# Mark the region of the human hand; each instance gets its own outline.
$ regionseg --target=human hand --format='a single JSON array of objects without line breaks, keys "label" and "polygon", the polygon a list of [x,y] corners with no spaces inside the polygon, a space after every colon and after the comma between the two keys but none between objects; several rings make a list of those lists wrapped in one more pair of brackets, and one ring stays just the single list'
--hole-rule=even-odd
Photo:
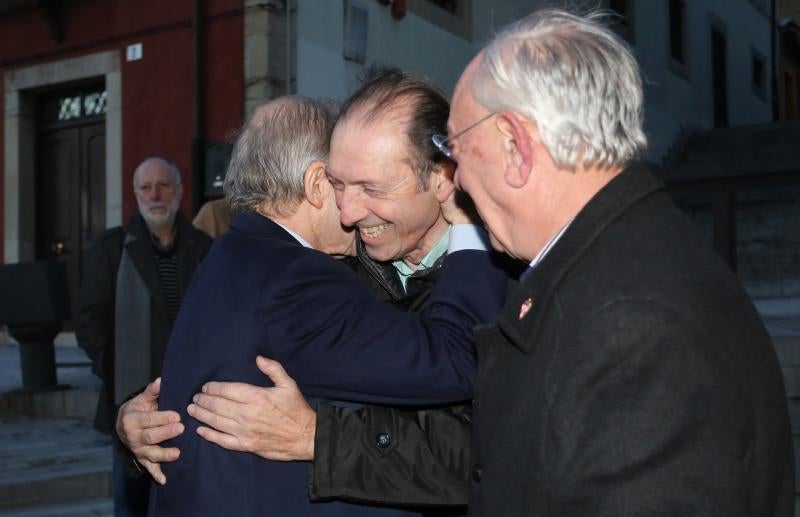
[{"label": "human hand", "polygon": [[307,403],[294,380],[289,376],[278,362],[259,356],[256,361],[258,368],[272,380],[274,387],[266,388],[241,383],[213,382],[206,383],[187,410],[190,415],[209,427],[200,426],[197,431],[200,436],[209,441],[227,449],[254,453],[266,459],[283,461],[304,460],[313,460],[316,414]]},{"label": "human hand", "polygon": [[160,462],[170,462],[178,459],[180,452],[178,448],[165,448],[158,445],[162,442],[180,435],[185,428],[180,422],[180,415],[173,411],[157,411],[161,379],[158,378],[147,386],[143,392],[123,404],[118,411],[116,423],[116,432],[123,445],[133,453],[137,462],[147,470],[156,482],[162,485],[166,483],[166,478],[160,467]]}]

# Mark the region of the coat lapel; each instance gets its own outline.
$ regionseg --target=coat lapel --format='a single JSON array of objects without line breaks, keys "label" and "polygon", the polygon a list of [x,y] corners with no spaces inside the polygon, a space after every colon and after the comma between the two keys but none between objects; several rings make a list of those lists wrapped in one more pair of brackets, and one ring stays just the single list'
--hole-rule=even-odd
[{"label": "coat lapel", "polygon": [[530,353],[537,341],[537,329],[542,327],[541,321],[545,314],[552,316],[557,313],[550,310],[553,302],[553,294],[564,277],[592,244],[604,233],[608,226],[632,206],[644,198],[663,189],[663,184],[641,166],[632,166],[621,173],[605,186],[579,213],[561,238],[534,271],[530,273],[517,289],[509,293],[504,307],[498,319],[498,325],[507,336],[512,344],[525,353]]},{"label": "coat lapel", "polygon": [[195,247],[194,229],[190,222],[182,213],[178,213],[176,217],[177,239],[177,247],[176,252],[179,265],[179,288],[181,299],[185,293],[197,267],[198,258],[194,251]]},{"label": "coat lapel", "polygon": [[149,291],[154,304],[159,305],[163,305],[165,300],[161,291],[154,259],[153,247],[150,236],[145,224],[141,219],[141,216],[137,214],[131,220],[128,225],[124,246],[138,272]]}]

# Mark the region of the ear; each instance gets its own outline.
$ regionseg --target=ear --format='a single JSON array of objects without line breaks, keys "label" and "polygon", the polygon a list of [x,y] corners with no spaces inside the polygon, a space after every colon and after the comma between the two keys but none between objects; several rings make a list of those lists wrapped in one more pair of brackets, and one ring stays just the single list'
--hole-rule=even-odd
[{"label": "ear", "polygon": [[438,202],[442,203],[450,197],[455,190],[455,185],[453,179],[455,168],[455,164],[449,160],[445,162],[437,163],[432,170],[429,187],[434,189]]},{"label": "ear", "polygon": [[514,188],[520,188],[526,184],[532,172],[533,166],[533,148],[531,144],[531,136],[527,128],[516,114],[512,112],[502,112],[496,118],[496,124],[503,137],[503,148],[505,156],[505,167],[504,176],[507,183]]},{"label": "ear", "polygon": [[304,173],[304,191],[305,197],[309,204],[318,209],[322,208],[329,195],[328,192],[330,185],[326,176],[326,164],[321,161],[316,161],[311,163]]},{"label": "ear", "polygon": [[182,200],[183,190],[183,185],[182,183],[178,183],[176,189],[176,196],[179,202]]}]

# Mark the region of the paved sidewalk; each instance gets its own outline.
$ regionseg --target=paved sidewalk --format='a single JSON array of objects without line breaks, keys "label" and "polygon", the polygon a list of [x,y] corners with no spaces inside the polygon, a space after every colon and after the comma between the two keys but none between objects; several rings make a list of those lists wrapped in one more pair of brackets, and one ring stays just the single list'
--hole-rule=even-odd
[{"label": "paved sidewalk", "polygon": [[38,515],[59,511],[61,505],[68,504],[74,509],[86,504],[94,505],[99,500],[111,498],[111,455],[112,447],[110,438],[93,430],[90,422],[73,419],[31,419],[24,417],[9,417],[0,419],[0,511],[0,515],[14,515],[18,512],[31,511]]},{"label": "paved sidewalk", "polygon": [[101,383],[91,372],[90,363],[83,350],[73,345],[59,345],[55,347],[58,384],[65,388],[57,391],[28,395],[18,393],[22,386],[19,345],[12,343],[0,347],[0,399],[26,399],[20,407],[35,407],[38,414],[53,415],[48,409],[59,407],[55,414],[81,415],[81,418],[33,418],[9,412],[13,404],[0,405],[0,517],[113,517],[113,504],[111,498],[111,439],[93,430],[91,417]]},{"label": "paved sidewalk", "polygon": [[[91,373],[89,360],[84,351],[76,346],[55,346],[57,373],[57,382],[62,385],[68,385],[74,387],[99,387],[102,382]],[[16,390],[22,387],[19,345],[13,343],[6,346],[0,346],[0,393]]]},{"label": "paved sidewalk", "polygon": [[800,336],[800,298],[783,298],[779,299],[769,299],[755,300],[754,302],[766,325],[771,336],[779,337],[792,336]]}]

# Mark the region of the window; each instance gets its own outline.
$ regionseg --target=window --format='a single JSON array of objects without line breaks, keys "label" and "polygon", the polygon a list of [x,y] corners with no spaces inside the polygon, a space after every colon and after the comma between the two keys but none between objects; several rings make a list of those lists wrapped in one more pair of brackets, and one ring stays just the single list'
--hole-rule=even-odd
[{"label": "window", "polygon": [[52,120],[60,122],[65,122],[82,118],[100,116],[106,113],[107,92],[104,90],[84,94],[78,93],[74,95],[66,95],[56,99],[55,104],[47,103],[45,109],[49,112],[45,114],[48,120]]},{"label": "window", "polygon": [[362,64],[366,62],[368,23],[368,11],[366,6],[357,0],[346,0],[344,4],[345,8],[344,19],[344,36],[343,57],[347,60]]},{"label": "window", "polygon": [[457,0],[426,0],[429,2],[436,5],[445,10],[453,14],[457,14],[457,8],[458,4]]},{"label": "window", "polygon": [[634,4],[633,0],[608,0],[607,7],[617,15],[610,26],[624,39],[633,44],[635,40],[634,35]]},{"label": "window", "polygon": [[752,60],[751,61],[751,76],[752,90],[754,94],[763,100],[766,100],[766,58],[755,49],[751,49]]},{"label": "window", "polygon": [[686,64],[685,33],[685,0],[669,0],[669,47],[671,59],[680,64]]},{"label": "window", "polygon": [[420,17],[437,26],[470,42],[473,38],[472,13],[472,0],[407,0],[408,12]]},{"label": "window", "polygon": [[684,0],[668,0],[668,10],[667,51],[668,56],[667,61],[668,68],[676,74],[684,79],[689,80],[689,52],[687,46],[687,19],[686,8],[687,2]]}]

